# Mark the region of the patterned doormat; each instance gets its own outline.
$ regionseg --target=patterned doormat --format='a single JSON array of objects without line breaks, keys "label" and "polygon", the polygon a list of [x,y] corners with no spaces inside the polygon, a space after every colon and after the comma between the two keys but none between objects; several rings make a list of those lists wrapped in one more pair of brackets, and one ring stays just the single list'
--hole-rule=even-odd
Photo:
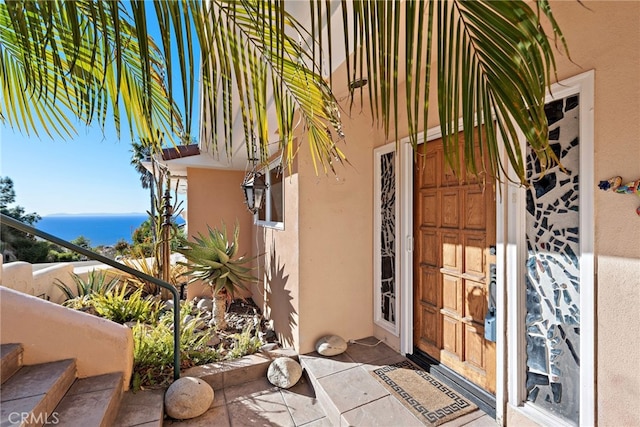
[{"label": "patterned doormat", "polygon": [[370,373],[416,416],[427,426],[437,426],[461,416],[476,410],[477,406],[462,397],[426,372],[416,367],[408,361],[386,366],[374,370]]}]

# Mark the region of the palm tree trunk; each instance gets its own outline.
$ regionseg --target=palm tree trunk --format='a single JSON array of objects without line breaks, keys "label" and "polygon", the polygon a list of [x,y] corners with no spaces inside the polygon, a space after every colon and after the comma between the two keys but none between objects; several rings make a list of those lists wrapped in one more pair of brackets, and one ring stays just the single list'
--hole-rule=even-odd
[{"label": "palm tree trunk", "polygon": [[214,319],[217,330],[225,330],[227,326],[225,318],[226,310],[226,295],[218,291],[213,297],[213,303],[212,318]]}]

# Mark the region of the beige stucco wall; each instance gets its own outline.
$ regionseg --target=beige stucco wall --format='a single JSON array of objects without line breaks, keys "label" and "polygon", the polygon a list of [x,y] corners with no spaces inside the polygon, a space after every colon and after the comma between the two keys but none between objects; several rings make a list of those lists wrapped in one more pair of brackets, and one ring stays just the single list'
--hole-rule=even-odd
[{"label": "beige stucco wall", "polygon": [[284,229],[258,227],[254,228],[258,244],[254,249],[256,254],[260,255],[257,262],[258,273],[261,278],[262,286],[254,290],[254,300],[263,308],[265,316],[272,321],[279,340],[284,347],[300,349],[301,334],[301,324],[309,313],[301,312],[300,307],[301,296],[306,291],[305,281],[301,279],[299,257],[300,248],[299,207],[299,183],[300,177],[296,166],[289,175],[287,173],[283,181],[284,193]]},{"label": "beige stucco wall", "polygon": [[[239,240],[239,254],[251,255],[252,251],[253,220],[245,205],[243,193],[240,186],[245,175],[243,171],[238,171],[194,168],[188,168],[187,211],[188,235],[190,239],[200,233],[207,235],[208,231],[207,226],[214,228],[220,227],[223,221],[226,225],[227,231],[231,237],[234,225],[238,222],[240,231]],[[189,286],[187,294],[189,299],[201,295],[211,295],[207,287],[195,283]],[[243,293],[238,296],[248,296],[248,293]]]},{"label": "beige stucco wall", "polygon": [[128,327],[78,311],[68,309],[56,304],[0,286],[0,343],[21,343],[24,349],[23,363],[27,365],[74,358],[76,360],[77,374],[80,378],[114,372],[122,372],[124,376],[124,390],[128,389],[133,367],[133,339],[131,331]]},{"label": "beige stucco wall", "polygon": [[373,167],[372,148],[382,137],[380,131],[372,126],[369,116],[355,114],[353,120],[344,119],[346,139],[340,148],[344,150],[351,164],[337,169],[337,176],[316,176],[308,150],[301,151],[299,157],[300,181],[300,206],[299,210],[300,248],[300,293],[301,332],[300,351],[305,352],[312,350],[318,338],[325,334],[337,334],[346,339],[356,339],[373,335],[372,258],[373,220],[372,171]]}]

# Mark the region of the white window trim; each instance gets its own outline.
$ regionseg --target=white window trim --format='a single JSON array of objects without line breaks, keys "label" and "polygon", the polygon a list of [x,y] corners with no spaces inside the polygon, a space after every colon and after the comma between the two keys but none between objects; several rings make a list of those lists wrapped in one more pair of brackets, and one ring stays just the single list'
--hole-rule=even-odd
[{"label": "white window trim", "polygon": [[[595,298],[594,231],[594,72],[590,71],[553,85],[545,102],[580,94],[580,253],[580,329],[580,425],[595,425],[595,370]],[[506,324],[498,319],[499,331],[507,331],[507,377],[509,405],[515,410],[543,425],[559,425],[560,420],[552,414],[526,402],[526,390],[525,369],[526,365],[525,324],[525,294],[523,288],[525,257],[525,189],[509,184],[502,188],[506,193],[507,236],[499,234],[498,246],[504,252],[506,273],[498,276],[498,288],[507,295],[509,309],[505,320],[513,327],[506,328]],[[498,363],[498,377],[503,376],[504,365]]]},{"label": "white window trim", "polygon": [[[388,331],[396,336],[400,335],[400,325],[401,321],[400,314],[402,301],[401,288],[401,276],[400,272],[402,255],[401,251],[400,236],[400,218],[399,214],[400,201],[399,194],[400,186],[399,177],[401,164],[395,143],[390,143],[374,149],[374,209],[373,248],[374,254],[373,259],[374,307],[374,320],[375,324]],[[394,214],[396,219],[395,264],[395,323],[389,322],[382,317],[382,312],[380,304],[382,297],[380,285],[381,277],[381,259],[380,255],[381,249],[380,235],[381,229],[381,218],[380,214],[381,204],[380,198],[381,186],[380,180],[381,174],[380,160],[383,155],[394,152],[395,154],[394,158],[395,164],[395,185],[396,191],[395,210]]]},{"label": "white window trim", "polygon": [[[270,163],[268,167],[266,167],[261,171],[264,175],[267,186],[264,196],[265,210],[265,214],[267,218],[271,218],[271,205],[269,201],[271,189],[270,182],[271,179],[270,172],[281,165],[279,160]],[[283,175],[282,180],[282,195],[283,221],[281,222],[259,220],[259,213],[254,214],[254,224],[258,226],[280,230],[284,230],[285,212],[285,181]]]}]

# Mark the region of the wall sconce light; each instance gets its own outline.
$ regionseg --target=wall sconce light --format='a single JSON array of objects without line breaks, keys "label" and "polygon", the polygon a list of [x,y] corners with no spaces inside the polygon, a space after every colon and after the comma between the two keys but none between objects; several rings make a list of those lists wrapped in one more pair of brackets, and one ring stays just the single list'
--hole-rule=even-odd
[{"label": "wall sconce light", "polygon": [[255,168],[247,173],[241,185],[245,198],[245,202],[249,211],[253,214],[256,214],[261,208],[264,201],[265,191],[268,186],[265,182],[264,175],[255,170]]},{"label": "wall sconce light", "polygon": [[356,89],[357,89],[361,88],[368,84],[368,80],[365,78],[357,78],[353,81],[349,82],[349,87],[352,92]]}]

